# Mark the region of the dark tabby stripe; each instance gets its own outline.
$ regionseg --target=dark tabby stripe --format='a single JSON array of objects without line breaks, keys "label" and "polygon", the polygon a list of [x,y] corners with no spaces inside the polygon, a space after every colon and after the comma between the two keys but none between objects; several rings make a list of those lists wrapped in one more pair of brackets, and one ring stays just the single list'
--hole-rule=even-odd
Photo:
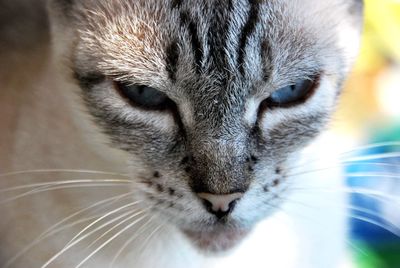
[{"label": "dark tabby stripe", "polygon": [[227,56],[225,50],[226,50],[228,34],[227,32],[230,26],[230,16],[233,9],[233,5],[232,0],[227,1],[215,1],[213,8],[214,12],[214,15],[210,24],[210,28],[207,39],[209,43],[210,47],[210,56],[216,66],[216,69],[221,70],[225,69],[227,64]]},{"label": "dark tabby stripe", "polygon": [[178,65],[179,57],[179,49],[177,41],[174,41],[167,47],[166,52],[166,69],[169,75],[169,77],[174,83],[176,79],[176,74]]},{"label": "dark tabby stripe", "polygon": [[259,21],[259,15],[261,0],[249,0],[249,3],[251,7],[249,12],[248,19],[244,26],[240,35],[239,42],[238,58],[238,62],[237,62],[239,70],[242,75],[244,75],[244,65],[243,67],[244,62],[245,50],[249,37],[252,35],[256,28],[256,25]]},{"label": "dark tabby stripe", "polygon": [[272,61],[272,58],[271,51],[269,43],[267,39],[262,39],[260,45],[261,55],[262,65],[262,69],[263,79],[266,81],[270,78],[272,70],[271,69],[270,65]]},{"label": "dark tabby stripe", "polygon": [[181,8],[180,7],[182,4],[182,0],[172,0],[171,5],[173,9],[177,8]]},{"label": "dark tabby stripe", "polygon": [[197,72],[200,73],[201,71],[203,56],[203,52],[199,38],[198,33],[197,26],[194,22],[189,16],[187,12],[181,12],[180,18],[181,20],[182,25],[184,25],[188,28],[190,36],[192,48],[194,52],[195,58],[195,67]]}]

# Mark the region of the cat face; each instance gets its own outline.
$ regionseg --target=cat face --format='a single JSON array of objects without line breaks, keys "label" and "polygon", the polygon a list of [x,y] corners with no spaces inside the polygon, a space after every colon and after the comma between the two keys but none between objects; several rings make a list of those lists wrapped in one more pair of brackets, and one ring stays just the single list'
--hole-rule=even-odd
[{"label": "cat face", "polygon": [[56,1],[50,5],[56,26],[53,30],[58,58],[71,69],[75,84],[79,86],[88,109],[94,120],[111,141],[111,145],[129,153],[136,196],[155,214],[180,229],[201,249],[214,252],[231,248],[261,219],[274,212],[292,179],[285,176],[296,161],[296,156],[325,126],[340,94],[340,88],[357,50],[362,5],[360,1],[272,1],[188,1],[170,0],[118,1]]}]

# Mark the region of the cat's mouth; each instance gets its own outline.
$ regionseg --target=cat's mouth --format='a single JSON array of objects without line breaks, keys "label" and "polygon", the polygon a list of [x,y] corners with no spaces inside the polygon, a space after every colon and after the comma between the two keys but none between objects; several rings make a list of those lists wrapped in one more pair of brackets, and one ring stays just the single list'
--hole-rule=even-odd
[{"label": "cat's mouth", "polygon": [[238,245],[249,233],[251,231],[247,229],[230,229],[221,227],[213,230],[202,231],[184,230],[184,234],[189,238],[194,245],[202,251],[206,253],[221,253],[231,249]]}]

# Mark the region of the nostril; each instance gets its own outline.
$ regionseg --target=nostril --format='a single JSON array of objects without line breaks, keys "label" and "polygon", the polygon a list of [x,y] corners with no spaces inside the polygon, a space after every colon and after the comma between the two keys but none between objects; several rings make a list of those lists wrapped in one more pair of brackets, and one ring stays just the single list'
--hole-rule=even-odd
[{"label": "nostril", "polygon": [[198,197],[202,199],[204,205],[209,212],[215,215],[219,218],[221,218],[226,215],[233,211],[234,208],[237,203],[237,202],[243,195],[243,193],[236,193],[224,195],[216,195],[208,193],[200,193],[199,192]]},{"label": "nostril", "polygon": [[206,199],[202,199],[202,201],[205,207],[208,211],[213,211],[213,204],[207,200]]}]

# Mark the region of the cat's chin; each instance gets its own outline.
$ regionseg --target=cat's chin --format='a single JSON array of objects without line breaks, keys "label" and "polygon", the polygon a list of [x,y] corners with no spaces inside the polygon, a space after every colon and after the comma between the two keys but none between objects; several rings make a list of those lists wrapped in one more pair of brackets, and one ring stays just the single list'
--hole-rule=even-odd
[{"label": "cat's chin", "polygon": [[209,254],[211,255],[222,254],[234,248],[249,234],[250,230],[244,229],[230,229],[218,228],[211,231],[205,231],[183,230],[184,233],[194,245],[197,248],[203,253],[208,255]]}]

